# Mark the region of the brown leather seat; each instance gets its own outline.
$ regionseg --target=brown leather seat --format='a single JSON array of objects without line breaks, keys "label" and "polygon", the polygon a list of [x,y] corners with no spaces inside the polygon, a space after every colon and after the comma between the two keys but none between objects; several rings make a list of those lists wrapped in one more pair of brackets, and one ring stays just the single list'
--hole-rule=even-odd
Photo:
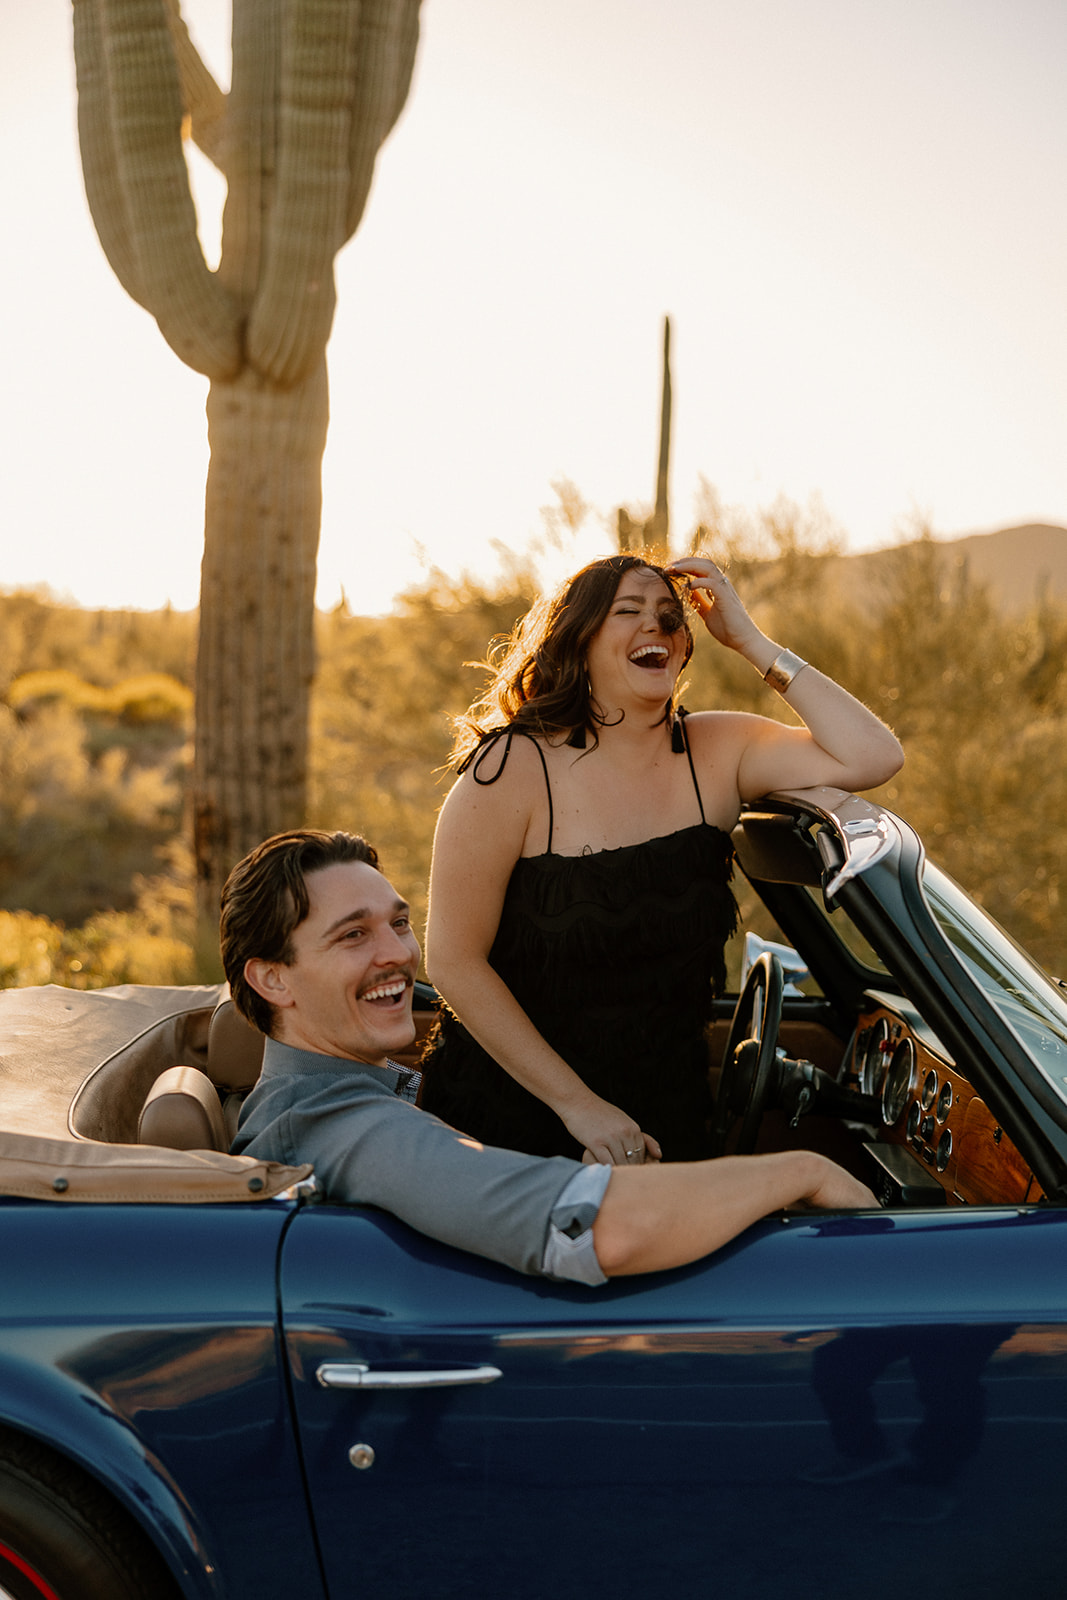
[{"label": "brown leather seat", "polygon": [[216,1006],[209,1025],[207,1052],[207,1070],[220,1095],[228,1148],[236,1134],[239,1115],[245,1097],[260,1075],[265,1040],[263,1035],[246,1021],[230,999],[225,999]]},{"label": "brown leather seat", "polygon": [[218,1091],[205,1073],[194,1067],[177,1065],[167,1069],[157,1077],[145,1101],[138,1121],[138,1143],[156,1145],[174,1149],[228,1151],[229,1141]]},{"label": "brown leather seat", "polygon": [[219,1002],[212,1015],[208,1031],[207,1064],[208,1075],[221,1091],[243,1093],[253,1087],[260,1074],[265,1040],[263,1035],[247,1022],[229,998]]}]

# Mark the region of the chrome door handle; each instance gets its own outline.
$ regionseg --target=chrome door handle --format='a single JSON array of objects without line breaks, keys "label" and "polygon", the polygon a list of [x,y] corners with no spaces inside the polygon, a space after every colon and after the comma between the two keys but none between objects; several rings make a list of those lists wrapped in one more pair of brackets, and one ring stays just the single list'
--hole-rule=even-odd
[{"label": "chrome door handle", "polygon": [[405,1369],[401,1370],[371,1369],[366,1363],[323,1363],[317,1368],[316,1375],[319,1384],[324,1387],[374,1389],[428,1388],[491,1383],[503,1376],[501,1369],[489,1365],[432,1369]]}]

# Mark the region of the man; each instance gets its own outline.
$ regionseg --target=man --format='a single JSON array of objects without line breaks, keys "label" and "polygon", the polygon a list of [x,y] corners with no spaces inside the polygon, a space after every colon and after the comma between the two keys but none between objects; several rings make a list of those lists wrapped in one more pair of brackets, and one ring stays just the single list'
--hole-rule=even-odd
[{"label": "man", "polygon": [[420,954],[406,904],[379,870],[377,853],[362,838],[298,829],[269,839],[235,867],[223,889],[220,933],[223,961],[234,1001],[244,1016],[266,1036],[262,1075],[244,1105],[233,1151],[293,1164],[311,1161],[328,1200],[376,1204],[432,1237],[527,1272],[597,1284],[613,1276],[678,1266],[713,1251],[764,1215],[800,1203],[833,1209],[876,1206],[874,1195],[845,1171],[813,1152],[791,1152],[662,1166],[594,1166],[561,1157],[541,1158],[481,1145],[414,1105],[419,1075],[389,1060],[413,1042],[412,991]]}]

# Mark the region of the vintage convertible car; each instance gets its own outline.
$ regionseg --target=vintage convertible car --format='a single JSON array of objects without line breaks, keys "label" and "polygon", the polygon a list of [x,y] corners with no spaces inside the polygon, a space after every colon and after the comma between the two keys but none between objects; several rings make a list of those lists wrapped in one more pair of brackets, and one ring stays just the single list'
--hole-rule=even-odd
[{"label": "vintage convertible car", "polygon": [[719,1075],[715,1133],[722,1150],[808,1143],[835,1155],[872,1183],[883,1210],[774,1215],[701,1264],[591,1290],[529,1279],[427,1240],[380,1212],[324,1204],[307,1172],[220,1154],[234,1107],[256,1071],[257,1041],[217,990],[7,991],[0,1002],[0,1595],[20,1600],[250,1600],[286,1596],[406,1600],[623,1594],[895,1597],[904,1586],[947,1595],[1060,1595],[1065,1565],[1061,1504],[1067,1458],[1067,1012],[1066,994],[929,861],[911,828],[883,809],[835,790],[777,795],[746,811],[736,831],[737,862],[765,906],[774,953],[760,953],[712,1032],[710,1058]]}]

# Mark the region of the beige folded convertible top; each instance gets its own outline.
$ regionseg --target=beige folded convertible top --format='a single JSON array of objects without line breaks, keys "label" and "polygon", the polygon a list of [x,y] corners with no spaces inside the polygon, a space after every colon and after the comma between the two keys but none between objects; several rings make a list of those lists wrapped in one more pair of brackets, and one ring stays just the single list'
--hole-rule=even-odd
[{"label": "beige folded convertible top", "polygon": [[[310,1166],[289,1167],[207,1150],[186,1151],[136,1143],[137,1113],[156,1074],[177,1062],[203,1065],[209,1020],[225,988],[221,986],[160,987],[124,985],[91,992],[50,986],[0,991],[0,1196],[68,1202],[188,1203],[271,1199],[309,1182]],[[81,1120],[72,1117],[73,1106],[85,1102]]]},{"label": "beige folded convertible top", "polygon": [[120,1203],[197,1203],[270,1199],[306,1185],[312,1170],[310,1165],[292,1167],[209,1151],[180,1151],[154,1146],[105,1144],[88,1141],[52,1139],[0,1130],[0,1195],[39,1200]]},{"label": "beige folded convertible top", "polygon": [[[205,1038],[212,1009],[225,989],[220,985],[176,987],[126,985],[83,991],[49,985],[0,991],[0,1128],[58,1138],[76,1131],[69,1126],[70,1108],[81,1084],[103,1062],[134,1040],[173,1018],[170,1036],[162,1039],[155,1060],[144,1064],[148,1082],[139,1086],[142,1099],[154,1074],[179,1061],[201,1066],[195,1034],[199,1027]],[[76,1129],[84,1137],[115,1141],[117,1135],[99,1125]],[[125,1142],[134,1135],[119,1134],[116,1142]]]}]

